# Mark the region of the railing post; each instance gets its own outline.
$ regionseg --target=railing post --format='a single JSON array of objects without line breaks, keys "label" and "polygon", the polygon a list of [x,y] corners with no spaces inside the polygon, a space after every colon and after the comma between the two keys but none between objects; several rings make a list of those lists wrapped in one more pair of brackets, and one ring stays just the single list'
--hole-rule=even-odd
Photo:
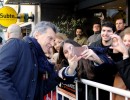
[{"label": "railing post", "polygon": [[112,100],[112,92],[110,92],[110,100]]},{"label": "railing post", "polygon": [[78,82],[77,79],[75,85],[76,83],[76,100],[78,100]]},{"label": "railing post", "polygon": [[86,83],[85,88],[85,93],[86,91],[85,96],[85,100],[89,99],[88,98],[88,85]]},{"label": "railing post", "polygon": [[100,89],[96,88],[96,100],[99,100],[99,90]]}]

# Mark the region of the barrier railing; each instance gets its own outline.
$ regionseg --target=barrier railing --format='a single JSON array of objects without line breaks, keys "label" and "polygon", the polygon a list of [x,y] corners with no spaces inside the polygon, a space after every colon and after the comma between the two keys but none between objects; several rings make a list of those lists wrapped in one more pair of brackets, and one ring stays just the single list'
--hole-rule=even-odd
[{"label": "barrier railing", "polygon": [[[85,83],[86,88],[85,89],[85,95],[86,93],[85,97],[86,99],[84,100],[88,100],[88,92],[87,94],[88,88],[86,87],[91,86],[96,88],[96,100],[99,100],[99,96],[98,93],[99,89],[101,89],[109,92],[110,94],[110,100],[112,100],[112,93],[114,93],[125,97],[125,100],[129,100],[127,99],[130,98],[130,91],[125,90],[117,88],[103,84],[88,80],[84,79],[81,79],[81,81],[84,85]],[[77,86],[78,82],[74,83],[76,84],[76,95],[74,96],[73,97],[71,93],[67,93],[67,91],[63,91],[61,90],[57,87],[56,91],[57,95],[60,94],[63,96],[61,97],[66,97],[70,100],[78,100],[78,84]],[[58,96],[57,97],[56,95],[57,99],[58,100]],[[61,99],[64,100],[64,98]]]}]

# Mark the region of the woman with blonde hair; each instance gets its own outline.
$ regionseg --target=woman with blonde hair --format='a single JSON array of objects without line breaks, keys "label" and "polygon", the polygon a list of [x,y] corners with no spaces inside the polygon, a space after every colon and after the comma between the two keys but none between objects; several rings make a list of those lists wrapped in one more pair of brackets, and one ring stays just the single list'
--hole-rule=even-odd
[{"label": "woman with blonde hair", "polygon": [[58,57],[61,43],[65,40],[68,39],[66,35],[62,33],[57,33],[55,39],[54,43],[53,54],[51,58],[51,60],[54,64],[57,60],[57,56]]},{"label": "woman with blonde hair", "polygon": [[[126,47],[127,48],[124,47],[126,50],[130,48],[130,27],[127,28],[123,31],[120,33],[120,38],[121,36],[122,41]],[[118,72],[115,77],[113,86],[121,89],[127,90],[127,88],[119,72]],[[115,94],[113,94],[113,100],[125,100],[125,97]],[[125,51],[124,49],[123,51]],[[115,38],[116,38],[116,37],[115,36]],[[121,40],[120,39],[120,41],[121,41]],[[130,100],[130,99],[129,98],[129,100]]]}]

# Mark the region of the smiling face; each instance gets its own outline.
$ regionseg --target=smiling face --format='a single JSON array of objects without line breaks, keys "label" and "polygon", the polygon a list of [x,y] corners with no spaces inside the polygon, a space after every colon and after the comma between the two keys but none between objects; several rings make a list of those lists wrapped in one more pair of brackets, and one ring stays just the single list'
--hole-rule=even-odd
[{"label": "smiling face", "polygon": [[52,50],[49,50],[54,46],[54,42],[56,33],[50,28],[49,28],[44,32],[46,33],[43,33],[37,32],[35,36],[35,37],[42,48],[42,49],[44,52],[45,53],[50,53],[48,52]]},{"label": "smiling face", "polygon": [[123,38],[123,42],[126,46],[130,48],[130,34],[125,34]]},{"label": "smiling face", "polygon": [[63,42],[63,39],[57,38],[56,38],[54,43],[54,47],[57,52],[59,52],[61,43]]},{"label": "smiling face", "polygon": [[68,43],[64,43],[63,50],[64,55],[66,59],[71,59],[74,55],[73,48],[74,46],[72,44]]},{"label": "smiling face", "polygon": [[111,39],[110,35],[114,34],[112,28],[104,26],[103,25],[101,32],[101,36],[103,41],[107,42],[111,40]]},{"label": "smiling face", "polygon": [[82,29],[76,29],[76,34],[77,36],[81,36],[82,34]]}]

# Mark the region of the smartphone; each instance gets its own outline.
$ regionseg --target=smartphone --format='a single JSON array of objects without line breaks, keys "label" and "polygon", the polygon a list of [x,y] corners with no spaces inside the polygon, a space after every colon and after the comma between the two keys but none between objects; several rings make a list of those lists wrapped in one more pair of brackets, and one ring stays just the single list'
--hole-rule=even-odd
[{"label": "smartphone", "polygon": [[73,47],[74,53],[74,55],[81,56],[81,53],[87,48],[85,47]]}]

